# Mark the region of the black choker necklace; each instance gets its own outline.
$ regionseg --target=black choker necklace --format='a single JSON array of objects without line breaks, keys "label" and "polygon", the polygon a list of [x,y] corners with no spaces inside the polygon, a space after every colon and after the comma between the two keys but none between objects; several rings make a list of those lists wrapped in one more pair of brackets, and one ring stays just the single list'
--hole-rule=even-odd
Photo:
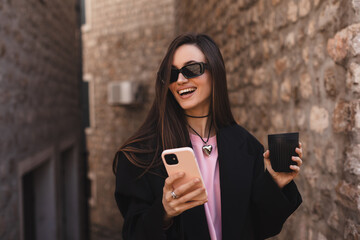
[{"label": "black choker necklace", "polygon": [[200,138],[204,144],[202,148],[203,152],[208,156],[210,156],[212,149],[212,145],[208,144],[207,144],[210,138],[210,134],[212,125],[212,121],[211,119],[210,126],[208,136],[206,141],[204,141],[204,140],[199,133],[194,130],[196,129],[193,129],[188,123],[188,125],[190,128],[196,135],[200,137]]},{"label": "black choker necklace", "polygon": [[210,113],[206,115],[202,116],[195,116],[189,115],[185,113],[183,114],[186,116],[192,118],[204,118],[209,116],[210,114]]}]

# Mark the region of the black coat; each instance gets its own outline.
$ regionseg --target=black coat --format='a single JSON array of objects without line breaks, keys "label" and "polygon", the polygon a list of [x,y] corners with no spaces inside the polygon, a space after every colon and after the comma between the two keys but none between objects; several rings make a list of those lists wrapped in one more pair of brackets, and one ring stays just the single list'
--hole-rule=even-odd
[{"label": "black coat", "polygon": [[[220,178],[222,223],[222,235],[224,240],[243,239],[247,240],[268,238],[277,234],[281,231],[283,223],[298,207],[302,201],[301,195],[293,181],[282,189],[277,186],[268,172],[264,170],[263,152],[265,148],[249,133],[237,124],[219,130],[217,134],[218,155]],[[190,209],[175,217],[172,226],[167,230],[163,230],[162,224],[164,211],[162,203],[162,192],[165,178],[167,177],[164,166],[156,170],[162,177],[148,172],[140,178],[137,177],[144,171],[132,164],[120,152],[118,159],[115,196],[119,208],[124,218],[123,235],[124,239],[154,240],[167,239],[192,239],[197,240],[210,239],[205,213],[203,205]],[[142,155],[145,161],[152,158],[152,156]]]}]

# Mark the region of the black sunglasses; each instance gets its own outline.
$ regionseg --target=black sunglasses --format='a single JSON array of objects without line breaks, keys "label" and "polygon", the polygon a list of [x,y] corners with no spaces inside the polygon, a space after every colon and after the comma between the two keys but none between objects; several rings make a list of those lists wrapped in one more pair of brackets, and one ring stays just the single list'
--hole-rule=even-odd
[{"label": "black sunglasses", "polygon": [[196,62],[184,66],[180,69],[174,68],[173,66],[171,70],[170,83],[176,82],[178,78],[179,73],[182,73],[183,76],[188,79],[197,77],[203,74],[205,70],[205,68],[208,68],[208,65],[206,63],[200,62]]}]

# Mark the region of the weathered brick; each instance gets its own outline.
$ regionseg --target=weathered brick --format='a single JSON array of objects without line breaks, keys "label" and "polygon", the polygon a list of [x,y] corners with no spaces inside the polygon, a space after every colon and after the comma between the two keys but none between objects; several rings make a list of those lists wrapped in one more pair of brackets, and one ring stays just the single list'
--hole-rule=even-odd
[{"label": "weathered brick", "polygon": [[338,35],[338,34],[333,38],[328,40],[327,49],[328,53],[332,59],[336,62],[340,62],[341,61],[347,56],[348,50],[347,38],[344,36]]},{"label": "weathered brick", "polygon": [[268,77],[266,74],[266,72],[264,68],[262,67],[257,69],[256,69],[254,74],[253,77],[252,83],[256,86],[259,86],[265,83],[266,82],[268,81],[266,80]]},{"label": "weathered brick", "polygon": [[356,185],[354,185],[345,181],[340,181],[342,182],[339,182],[336,188],[337,197],[337,201],[342,205],[352,210],[360,211],[360,186]]},{"label": "weathered brick", "polygon": [[352,174],[358,177],[360,176],[360,144],[356,144],[358,145],[354,145],[348,148],[346,152],[346,159],[344,165],[344,169],[347,173]]},{"label": "weathered brick", "polygon": [[339,227],[340,215],[339,217],[338,209],[334,210],[330,213],[330,214],[327,220],[327,224],[330,226],[334,229],[338,229]]},{"label": "weathered brick", "polygon": [[326,68],[324,72],[324,80],[325,90],[328,95],[332,97],[336,97],[338,93],[339,89],[339,84],[340,86],[342,82],[346,82],[343,79],[345,76],[344,72],[339,68],[335,66],[331,66],[327,68]]},{"label": "weathered brick", "polygon": [[316,106],[314,106],[311,108],[310,117],[310,129],[317,133],[318,133],[322,134],[328,127],[329,125],[329,115],[328,111],[324,108]]},{"label": "weathered brick", "polygon": [[283,5],[281,5],[277,10],[276,14],[274,11],[275,17],[275,28],[281,28],[285,26],[287,24],[288,20],[288,11],[287,6]]},{"label": "weathered brick", "polygon": [[317,236],[317,239],[320,240],[329,240],[324,236],[326,235],[323,235],[320,231]]},{"label": "weathered brick", "polygon": [[294,47],[295,43],[295,33],[293,32],[291,32],[286,36],[285,41],[285,46],[290,49],[293,47]]},{"label": "weathered brick", "polygon": [[275,69],[277,74],[280,75],[287,69],[288,65],[288,59],[287,57],[284,57],[277,59],[275,63]]},{"label": "weathered brick", "polygon": [[271,100],[272,104],[274,104],[278,101],[279,97],[279,85],[277,81],[272,81]]},{"label": "weathered brick", "polygon": [[360,224],[357,222],[350,219],[347,219],[345,227],[344,235],[344,239],[356,239],[354,240],[360,239]]},{"label": "weathered brick", "polygon": [[303,61],[307,64],[309,61],[309,49],[308,47],[304,47],[302,50],[302,57]]},{"label": "weathered brick", "polygon": [[351,102],[351,109],[352,111],[351,120],[353,128],[352,130],[356,132],[358,132],[360,128],[360,100],[358,99]]},{"label": "weathered brick", "polygon": [[309,14],[309,13],[311,9],[311,4],[310,0],[300,0],[299,5],[299,15],[300,17],[304,17]]},{"label": "weathered brick", "polygon": [[278,132],[279,131],[283,130],[284,126],[284,120],[282,114],[278,112],[275,112],[271,114],[271,120],[272,124],[275,128]]},{"label": "weathered brick", "polygon": [[280,94],[281,100],[283,100],[285,102],[289,102],[291,100],[292,96],[292,90],[291,81],[289,77],[286,77],[282,83],[281,82],[280,90]]},{"label": "weathered brick", "polygon": [[296,109],[296,121],[298,129],[303,129],[305,126],[306,118],[306,114],[304,110],[300,109]]},{"label": "weathered brick", "polygon": [[267,102],[269,93],[268,91],[264,91],[263,89],[255,89],[255,90],[252,96],[254,102],[256,106],[261,106]]},{"label": "weathered brick", "polygon": [[301,96],[305,99],[307,99],[311,96],[313,92],[312,87],[311,76],[307,73],[302,73],[300,76],[300,90]]},{"label": "weathered brick", "polygon": [[349,102],[343,101],[341,101],[336,104],[333,114],[332,121],[333,130],[338,133],[341,132],[349,131],[350,130],[352,126],[351,117],[351,107]]},{"label": "weathered brick", "polygon": [[337,2],[327,2],[325,6],[320,13],[318,17],[318,28],[320,29],[324,29],[328,26],[332,24],[334,20],[337,16],[337,13],[340,6],[340,1],[335,1]]},{"label": "weathered brick", "polygon": [[358,56],[360,53],[360,31],[358,31],[357,35],[353,38],[352,39],[350,44],[351,50],[353,56]]},{"label": "weathered brick", "polygon": [[263,53],[263,57],[264,59],[268,59],[270,57],[270,53],[269,44],[267,40],[263,40],[262,45]]},{"label": "weathered brick", "polygon": [[233,106],[238,106],[243,104],[245,100],[245,94],[246,93],[242,92],[240,94],[237,92],[230,92],[229,94],[229,98],[230,102],[232,105]]},{"label": "weathered brick", "polygon": [[298,7],[294,1],[290,0],[291,1],[288,1],[287,18],[288,20],[292,22],[296,22],[298,18]]},{"label": "weathered brick", "polygon": [[360,16],[360,1],[358,0],[352,0],[352,8],[353,8],[355,12],[355,16],[356,20],[359,20]]},{"label": "weathered brick", "polygon": [[357,56],[360,52],[360,36],[359,38],[360,30],[360,24],[353,24],[344,29],[340,31],[332,38],[328,40],[327,49],[328,53],[332,59],[336,62],[340,62],[346,58],[351,51],[352,56]]},{"label": "weathered brick", "polygon": [[237,107],[233,108],[233,112],[235,120],[238,124],[245,125],[247,121],[248,117],[247,112],[245,109],[246,108],[239,107],[241,108],[235,108]]},{"label": "weathered brick", "polygon": [[314,19],[311,19],[308,24],[307,27],[307,32],[306,32],[310,37],[314,37],[316,32],[316,28],[315,25],[316,23]]},{"label": "weathered brick", "polygon": [[317,183],[319,179],[319,172],[317,171],[309,165],[310,166],[306,166],[302,167],[303,169],[302,173],[304,176],[306,180],[312,189],[316,189]]},{"label": "weathered brick", "polygon": [[275,6],[279,4],[281,0],[273,0],[271,1],[273,6]]},{"label": "weathered brick", "polygon": [[349,67],[349,69],[346,76],[346,85],[350,92],[354,94],[360,94],[360,65],[353,62],[352,62]]}]

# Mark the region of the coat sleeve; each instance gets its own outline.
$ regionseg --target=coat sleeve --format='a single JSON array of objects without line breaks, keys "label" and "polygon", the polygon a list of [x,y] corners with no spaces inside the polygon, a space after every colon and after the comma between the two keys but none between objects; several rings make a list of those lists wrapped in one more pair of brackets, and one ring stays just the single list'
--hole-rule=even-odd
[{"label": "coat sleeve", "polygon": [[[116,175],[116,182],[115,197],[118,207],[124,218],[123,232],[122,232],[124,240],[135,240],[139,239],[143,240],[150,239],[167,239],[167,234],[173,229],[165,230],[163,228],[163,221],[164,209],[162,203],[162,195],[156,196],[154,191],[153,180],[146,173],[143,177],[139,177],[143,170],[134,165],[125,157],[123,153],[118,153],[118,159]],[[158,187],[162,189],[163,180],[159,177],[156,177],[159,181]]]},{"label": "coat sleeve", "polygon": [[282,189],[280,189],[273,179],[268,171],[264,171],[263,151],[263,147],[256,152],[258,152],[254,169],[254,179],[252,199],[255,211],[255,215],[254,220],[256,239],[264,239],[276,235],[280,232],[285,221],[298,207],[301,204],[302,200],[301,196],[294,181],[292,181]]}]

